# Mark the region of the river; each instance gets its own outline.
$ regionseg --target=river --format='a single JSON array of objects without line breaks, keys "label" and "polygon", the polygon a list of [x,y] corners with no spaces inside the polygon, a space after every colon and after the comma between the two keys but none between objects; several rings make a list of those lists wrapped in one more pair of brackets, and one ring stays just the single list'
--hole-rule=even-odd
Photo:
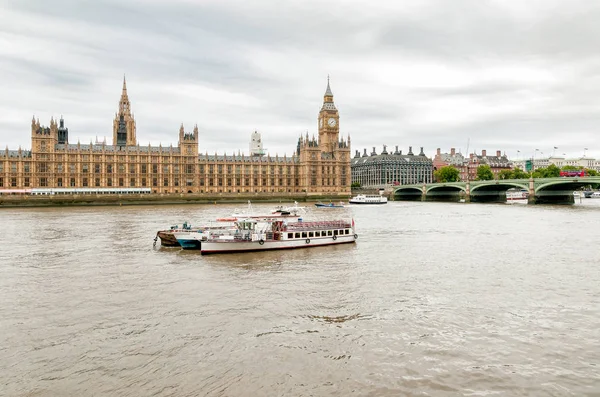
[{"label": "river", "polygon": [[[91,207],[0,210],[0,396],[455,396],[600,396],[600,200],[584,199],[579,204],[567,206],[393,202],[383,206],[362,206],[325,210],[309,209],[304,219],[354,218],[359,237],[356,244],[267,253],[200,256],[198,252],[152,247],[156,231],[188,219],[193,223],[230,214],[236,206],[214,205]],[[261,204],[253,207],[267,210],[271,205]]]}]

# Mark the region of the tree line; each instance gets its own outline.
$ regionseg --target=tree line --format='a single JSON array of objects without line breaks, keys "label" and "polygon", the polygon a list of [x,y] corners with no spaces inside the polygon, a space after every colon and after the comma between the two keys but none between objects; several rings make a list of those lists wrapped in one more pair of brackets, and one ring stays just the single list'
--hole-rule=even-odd
[{"label": "tree line", "polygon": [[[597,176],[598,172],[594,170],[576,166],[564,166],[560,168],[553,164],[547,167],[534,169],[533,173],[516,168],[509,170],[501,170],[498,174],[496,179],[489,165],[480,165],[477,169],[475,181],[489,180],[500,179],[498,180],[515,179],[544,178],[560,177],[560,171],[572,171],[585,170],[587,176]],[[460,181],[460,174],[458,169],[451,165],[447,165],[434,172],[434,176],[437,182],[456,182]]]}]

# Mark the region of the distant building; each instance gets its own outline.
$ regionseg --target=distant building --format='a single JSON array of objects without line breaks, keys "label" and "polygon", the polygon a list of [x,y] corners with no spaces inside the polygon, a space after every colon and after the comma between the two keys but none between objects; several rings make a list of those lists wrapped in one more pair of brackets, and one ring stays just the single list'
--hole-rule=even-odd
[{"label": "distant building", "polygon": [[469,154],[468,171],[468,180],[475,180],[477,177],[477,168],[482,165],[488,165],[494,175],[494,179],[498,179],[498,174],[503,170],[510,170],[514,167],[512,163],[505,154],[503,155],[500,150],[497,150],[495,155],[487,155],[487,150],[482,150],[481,155],[473,153]]},{"label": "distant building", "polygon": [[265,155],[260,135],[256,132],[251,136],[250,156],[202,153],[199,129],[195,125],[192,132],[186,132],[183,125],[179,128],[177,146],[163,146],[139,145],[136,132],[136,121],[133,115],[125,80],[123,80],[121,97],[112,123],[113,139],[112,145],[102,142],[83,144],[70,142],[69,133],[62,118],[58,121],[52,118],[49,126],[43,126],[34,116],[30,126],[31,149],[0,150],[0,192],[17,189],[48,188],[74,189],[79,188],[111,189],[120,187],[151,189],[152,193],[302,193],[318,195],[350,195],[351,158],[350,138],[340,138],[340,118],[328,80],[321,109],[318,114],[318,137],[300,136],[295,144],[295,151],[291,156]]},{"label": "distant building", "polygon": [[457,153],[455,148],[451,148],[450,153],[441,153],[441,149],[437,148],[436,154],[434,157],[433,162],[434,172],[445,166],[451,165],[458,169],[460,174],[459,173],[460,180],[466,180],[468,174],[467,172],[468,168],[464,165],[469,161],[459,152]]},{"label": "distant building", "polygon": [[393,153],[387,153],[387,148],[384,144],[383,150],[380,154],[376,153],[375,146],[369,156],[365,148],[362,155],[357,149],[354,157],[351,162],[352,183],[358,183],[365,188],[380,188],[392,185],[402,185],[422,183],[431,183],[433,180],[433,165],[432,160],[426,157],[421,146],[419,155],[414,155],[412,151],[412,147],[409,147],[409,152],[405,154],[398,150],[398,145]]},{"label": "distant building", "polygon": [[265,155],[265,151],[263,148],[262,140],[261,138],[261,134],[256,131],[254,131],[251,136],[250,147],[250,155],[255,157],[258,156],[260,157]]},{"label": "distant building", "polygon": [[457,153],[453,147],[450,153],[442,153],[439,147],[433,161],[434,169],[437,170],[445,166],[451,165],[459,170],[459,176],[461,181],[474,180],[477,178],[477,168],[481,165],[486,165],[490,166],[492,172],[496,178],[499,172],[503,170],[509,170],[513,168],[513,164],[504,153],[504,156],[499,149],[495,155],[488,155],[486,150],[482,150],[481,154],[471,153],[467,159],[461,153]]},{"label": "distant building", "polygon": [[547,157],[523,159],[513,160],[514,168],[519,168],[526,171],[534,170],[540,168],[545,168],[551,165],[555,165],[559,168],[566,166],[570,166],[581,167],[595,170],[600,172],[600,160],[584,156],[577,158],[568,158],[557,156],[550,156],[552,157]]}]

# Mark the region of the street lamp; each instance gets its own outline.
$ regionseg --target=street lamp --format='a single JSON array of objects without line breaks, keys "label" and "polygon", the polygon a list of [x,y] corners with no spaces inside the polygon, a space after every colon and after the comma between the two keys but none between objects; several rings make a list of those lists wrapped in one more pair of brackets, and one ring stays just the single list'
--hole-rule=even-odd
[{"label": "street lamp", "polygon": [[533,154],[532,163],[532,174],[535,169],[535,155],[539,150],[540,149],[535,149],[535,150]]}]

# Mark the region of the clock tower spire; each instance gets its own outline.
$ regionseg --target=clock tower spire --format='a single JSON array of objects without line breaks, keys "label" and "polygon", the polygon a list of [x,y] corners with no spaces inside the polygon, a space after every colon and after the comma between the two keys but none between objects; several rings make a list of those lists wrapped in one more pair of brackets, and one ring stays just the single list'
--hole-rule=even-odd
[{"label": "clock tower spire", "polygon": [[329,153],[333,153],[339,138],[339,113],[334,104],[333,95],[330,85],[329,76],[327,77],[327,87],[324,96],[323,104],[318,116],[319,146],[321,148],[321,152]]}]

